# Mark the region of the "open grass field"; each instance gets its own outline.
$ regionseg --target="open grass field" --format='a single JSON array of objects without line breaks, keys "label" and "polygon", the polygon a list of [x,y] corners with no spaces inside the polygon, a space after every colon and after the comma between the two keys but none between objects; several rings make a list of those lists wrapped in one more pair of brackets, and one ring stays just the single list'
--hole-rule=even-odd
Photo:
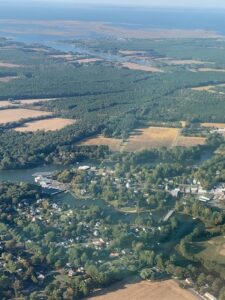
[{"label": "open grass field", "polygon": [[199,91],[206,91],[210,93],[216,93],[223,94],[225,93],[218,92],[215,90],[213,90],[217,87],[224,87],[225,85],[224,83],[220,84],[212,85],[203,86],[193,87],[192,90]]},{"label": "open grass field", "polygon": [[5,107],[12,106],[12,103],[9,101],[0,101],[0,108]]},{"label": "open grass field", "polygon": [[31,104],[31,105],[36,103],[48,101],[54,100],[58,100],[54,98],[47,98],[45,99],[30,99],[14,101],[13,102],[11,101],[3,100],[5,101],[0,101],[0,108],[4,107],[13,106],[27,105]]},{"label": "open grass field", "polygon": [[106,138],[100,135],[87,139],[80,144],[83,145],[108,145],[111,151],[117,151],[134,152],[149,149],[159,148],[163,147],[170,148],[178,146],[189,147],[205,144],[206,138],[196,137],[188,137],[180,136],[180,128],[158,127],[148,127],[141,129],[135,130],[129,138],[125,142],[121,139],[110,138]]},{"label": "open grass field", "polygon": [[164,71],[158,68],[151,66],[136,64],[138,63],[124,62],[126,63],[122,63],[122,66],[129,69],[134,70],[138,70],[148,72],[162,72],[160,73],[164,72]]},{"label": "open grass field", "polygon": [[171,148],[176,139],[178,138],[180,130],[176,128],[162,127],[149,127],[143,129],[137,130],[131,135],[127,141],[127,143],[124,148],[124,151],[132,152],[134,151],[138,151],[146,149],[150,149],[164,147]]},{"label": "open grass field", "polygon": [[17,76],[7,76],[5,77],[0,77],[0,83],[7,83],[11,81],[20,78]]},{"label": "open grass field", "polygon": [[52,119],[47,119],[30,122],[26,123],[21,127],[17,127],[15,130],[19,132],[35,132],[39,130],[50,131],[60,130],[61,129],[69,125],[71,125],[75,123],[75,120],[59,118],[50,118]]},{"label": "open grass field", "polygon": [[209,92],[215,87],[211,85],[207,86],[205,86],[193,87],[192,90],[199,91],[205,91]]},{"label": "open grass field", "polygon": [[6,123],[20,121],[18,120],[29,118],[33,118],[38,117],[51,115],[53,113],[48,112],[33,110],[27,109],[23,109],[17,108],[19,109],[10,109],[0,110],[0,124],[4,124]]},{"label": "open grass field", "polygon": [[124,284],[118,283],[113,285],[113,286],[98,293],[100,294],[87,299],[98,300],[196,300],[200,298],[196,296],[189,291],[181,288],[179,286],[174,280],[166,280],[168,281],[153,282],[143,281],[135,283],[129,284]]},{"label": "open grass field", "polygon": [[100,61],[102,61],[102,59],[98,58],[85,58],[81,59],[74,61],[80,64],[92,63]]},{"label": "open grass field", "polygon": [[209,128],[210,128],[225,129],[225,123],[202,123],[201,126]]},{"label": "open grass field", "polygon": [[181,136],[177,139],[176,146],[185,147],[191,147],[199,145],[204,145],[206,141],[206,138],[200,137],[191,137]]},{"label": "open grass field", "polygon": [[215,237],[207,241],[201,242],[195,242],[190,244],[188,248],[188,251],[195,255],[197,257],[202,258],[205,260],[210,261],[214,261],[220,264],[225,264],[225,237],[223,236],[218,236],[220,237]]},{"label": "open grass field", "polygon": [[198,72],[225,72],[225,69],[221,69],[211,68],[199,68],[195,70]]},{"label": "open grass field", "polygon": [[62,59],[67,60],[69,61],[74,60],[74,55],[70,54],[58,54],[54,55],[50,55],[50,57],[58,59]]},{"label": "open grass field", "polygon": [[119,50],[119,53],[126,56],[133,56],[142,54],[142,55],[146,54],[146,51],[139,51],[125,50]]},{"label": "open grass field", "polygon": [[5,68],[17,68],[22,66],[20,65],[14,64],[0,61],[0,67]]},{"label": "open grass field", "polygon": [[188,65],[197,64],[199,65],[204,63],[203,61],[189,60],[183,60],[167,59],[161,59],[159,60],[169,65]]},{"label": "open grass field", "polygon": [[53,100],[57,100],[54,98],[48,98],[44,99],[33,99],[19,100],[20,104],[33,104],[41,102],[49,101]]}]

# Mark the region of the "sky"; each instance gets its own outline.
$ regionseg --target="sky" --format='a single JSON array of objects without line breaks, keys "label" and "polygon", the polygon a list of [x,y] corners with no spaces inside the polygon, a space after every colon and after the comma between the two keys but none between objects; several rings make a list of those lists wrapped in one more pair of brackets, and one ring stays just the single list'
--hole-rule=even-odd
[{"label": "sky", "polygon": [[[34,2],[35,3],[39,2],[52,3],[60,3],[60,2],[64,4],[68,3],[73,4],[82,4],[87,3],[95,5],[96,4],[112,5],[133,6],[140,6],[161,7],[188,7],[209,8],[211,7],[216,8],[225,8],[225,0],[156,0],[103,0],[29,0],[30,3]],[[21,0],[17,0],[18,2]]]}]

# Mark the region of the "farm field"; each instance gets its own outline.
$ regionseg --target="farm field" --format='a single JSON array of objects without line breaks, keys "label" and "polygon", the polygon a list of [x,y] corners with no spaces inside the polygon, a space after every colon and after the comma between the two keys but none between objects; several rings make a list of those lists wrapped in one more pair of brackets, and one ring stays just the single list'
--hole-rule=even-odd
[{"label": "farm field", "polygon": [[177,141],[176,144],[176,146],[185,147],[191,147],[199,145],[204,145],[206,141],[206,138],[200,137],[192,137],[180,136]]},{"label": "farm field", "polygon": [[195,70],[198,72],[225,72],[225,69],[221,69],[211,68],[199,68]]},{"label": "farm field", "polygon": [[141,129],[134,131],[132,135],[125,141],[121,139],[110,138],[106,138],[100,135],[86,140],[81,143],[81,145],[105,145],[109,146],[110,150],[115,151],[120,151],[131,152],[140,151],[146,149],[150,149],[163,147],[172,148],[170,147],[181,146],[188,147],[205,144],[206,138],[196,137],[188,137],[180,136],[180,128],[158,127],[149,127],[147,128]]},{"label": "farm field", "polygon": [[7,107],[8,106],[12,106],[13,104],[9,101],[0,101],[0,108]]},{"label": "farm field", "polygon": [[6,123],[20,121],[18,120],[29,118],[33,118],[38,117],[51,115],[53,113],[47,112],[34,110],[26,109],[6,109],[4,110],[0,110],[0,124],[4,124]]},{"label": "farm field", "polygon": [[142,55],[146,54],[146,51],[139,51],[125,50],[119,50],[118,52],[123,55],[128,56],[134,55],[138,55],[142,54]]},{"label": "farm field", "polygon": [[6,76],[4,77],[0,77],[0,83],[7,83],[11,81],[20,78],[17,76]]},{"label": "farm field", "polygon": [[75,120],[66,119],[60,118],[50,118],[52,119],[47,119],[30,122],[26,123],[21,127],[19,127],[15,128],[16,131],[21,132],[36,132],[37,130],[52,131],[59,130],[69,125],[71,125],[75,123]]},{"label": "farm field", "polygon": [[21,65],[9,63],[0,61],[0,67],[7,68],[14,68],[23,67]]},{"label": "farm field", "polygon": [[188,65],[197,64],[201,64],[205,63],[203,61],[191,60],[182,60],[166,59],[161,59],[159,60],[169,65]]},{"label": "farm field", "polygon": [[54,98],[47,98],[45,99],[33,99],[19,100],[12,102],[14,101],[10,101],[6,100],[0,101],[0,108],[9,106],[13,106],[26,105],[33,104],[41,102],[49,101],[54,100],[58,100]]},{"label": "farm field", "polygon": [[158,68],[151,66],[142,65],[134,63],[128,62],[124,63],[122,63],[122,66],[129,69],[134,70],[138,70],[148,72],[158,72],[163,73],[164,71]]},{"label": "farm field", "polygon": [[120,299],[127,300],[179,300],[195,300],[200,298],[196,296],[189,291],[181,288],[179,286],[174,280],[166,280],[168,281],[155,282],[151,282],[143,281],[136,283],[122,285],[121,283],[116,284],[109,288],[102,291],[102,295],[92,297],[87,299],[98,300],[116,300]]},{"label": "farm field", "polygon": [[210,128],[225,129],[225,123],[202,123],[201,126],[209,128]]},{"label": "farm field", "polygon": [[214,89],[217,87],[223,87],[225,86],[224,82],[223,84],[209,85],[205,86],[193,87],[192,90],[199,91],[206,91],[212,93],[217,93],[216,89],[215,91]]},{"label": "farm field", "polygon": [[19,100],[20,104],[33,104],[41,102],[49,101],[54,100],[58,100],[54,98],[47,98],[45,99],[33,99]]},{"label": "farm field", "polygon": [[127,143],[124,148],[124,151],[132,152],[134,151],[138,151],[146,149],[158,148],[163,147],[171,148],[178,137],[179,135],[180,130],[176,128],[162,127],[149,127],[143,129],[137,130],[131,135],[127,141]]},{"label": "farm field", "polygon": [[102,61],[102,59],[98,58],[83,58],[85,59],[81,59],[74,61],[80,64],[90,63],[99,62],[97,61]]}]

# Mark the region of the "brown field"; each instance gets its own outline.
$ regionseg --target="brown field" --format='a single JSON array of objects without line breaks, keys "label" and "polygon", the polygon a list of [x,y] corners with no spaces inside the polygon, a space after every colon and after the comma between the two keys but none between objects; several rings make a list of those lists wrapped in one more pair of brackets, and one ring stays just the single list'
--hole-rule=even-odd
[{"label": "brown field", "polygon": [[225,72],[225,69],[221,69],[211,68],[197,68],[199,69],[195,69],[195,71],[200,72]]},{"label": "brown field", "polygon": [[150,127],[138,130],[137,130],[129,137],[127,141],[124,142],[122,139],[106,138],[100,135],[96,137],[88,139],[81,143],[81,145],[107,145],[113,151],[124,151],[131,152],[162,147],[168,147],[168,148],[172,147],[179,135],[180,129],[175,128],[153,127]]},{"label": "brown field", "polygon": [[136,63],[126,62],[121,64],[123,65],[122,66],[129,69],[134,70],[139,70],[149,72],[162,72],[160,73],[164,72],[164,71],[158,68],[150,66],[137,64]]},{"label": "brown field", "polygon": [[189,147],[199,145],[203,145],[207,139],[199,137],[188,137],[180,136],[180,128],[158,127],[149,127],[147,128],[141,129],[134,131],[132,135],[125,141],[121,139],[110,138],[106,138],[100,135],[92,138],[87,139],[80,144],[83,145],[105,145],[109,146],[110,150],[114,151],[118,151],[133,152],[140,151],[146,149],[153,149],[163,147],[170,148],[178,146]]},{"label": "brown field", "polygon": [[74,61],[80,64],[91,63],[101,61],[103,60],[99,58],[83,58],[85,59],[81,59]]},{"label": "brown field", "polygon": [[181,60],[165,59],[159,59],[169,65],[186,65],[197,64],[201,64],[205,63],[203,61],[189,60]]},{"label": "brown field", "polygon": [[223,95],[225,94],[224,92],[220,92],[214,89],[217,87],[225,87],[225,84],[223,83],[221,84],[217,84],[213,85],[203,86],[193,87],[192,90],[199,91],[205,91],[211,93],[219,94]]},{"label": "brown field", "polygon": [[43,116],[47,116],[53,114],[49,112],[48,112],[27,109],[22,109],[18,108],[20,109],[10,109],[0,110],[0,124],[5,124],[5,123],[18,121],[22,119],[29,118],[33,118]]},{"label": "brown field", "polygon": [[99,135],[93,138],[88,139],[82,142],[81,145],[105,145],[109,146],[110,150],[115,151],[120,151],[121,149],[122,141],[123,143],[122,139],[109,138]]},{"label": "brown field", "polygon": [[173,146],[174,143],[178,137],[180,132],[180,130],[176,128],[162,127],[150,127],[142,129],[136,131],[131,135],[127,141],[127,143],[124,148],[124,150],[130,152],[148,149],[156,148],[165,147],[169,148]]},{"label": "brown field", "polygon": [[168,281],[154,282],[143,281],[139,282],[130,284],[129,283],[125,284],[117,283],[107,289],[105,289],[100,292],[96,293],[97,295],[87,299],[98,300],[196,300],[201,299],[188,290],[180,288],[178,284],[173,280],[166,280]]},{"label": "brown field", "polygon": [[206,138],[198,137],[192,137],[180,136],[177,141],[176,144],[176,146],[185,147],[191,147],[199,145],[204,145],[206,141]]},{"label": "brown field", "polygon": [[20,104],[33,104],[41,102],[49,101],[54,100],[58,100],[55,98],[48,98],[44,99],[33,99],[19,100]]},{"label": "brown field", "polygon": [[0,109],[1,107],[10,106],[15,106],[24,105],[33,104],[41,102],[49,101],[53,100],[57,100],[57,98],[48,98],[44,99],[28,99],[24,100],[8,101],[7,100],[1,101],[0,99]]},{"label": "brown field", "polygon": [[0,83],[7,83],[11,81],[20,78],[17,76],[6,76],[4,77],[0,77]]},{"label": "brown field", "polygon": [[21,127],[16,128],[15,130],[19,132],[34,132],[38,130],[51,131],[59,130],[69,125],[71,125],[75,123],[75,120],[59,118],[50,118],[52,119],[47,119],[30,122],[25,124]]},{"label": "brown field", "polygon": [[9,101],[0,101],[0,108],[10,106],[12,106],[12,103]]},{"label": "brown field", "polygon": [[22,66],[20,65],[9,63],[4,62],[0,61],[0,67],[7,68],[17,68]]},{"label": "brown field", "polygon": [[50,55],[50,57],[58,59],[64,59],[70,61],[74,59],[74,55],[70,54],[57,54],[55,55]]},{"label": "brown field", "polygon": [[205,86],[193,87],[192,90],[201,91],[206,91],[210,92],[214,87],[214,86],[209,85],[211,86]]},{"label": "brown field", "polygon": [[225,129],[225,123],[202,123],[201,126],[205,127],[221,129]]},{"label": "brown field", "polygon": [[120,54],[128,56],[132,55],[136,56],[135,55],[143,54],[143,55],[147,52],[145,51],[139,51],[125,50],[119,50],[119,52]]}]

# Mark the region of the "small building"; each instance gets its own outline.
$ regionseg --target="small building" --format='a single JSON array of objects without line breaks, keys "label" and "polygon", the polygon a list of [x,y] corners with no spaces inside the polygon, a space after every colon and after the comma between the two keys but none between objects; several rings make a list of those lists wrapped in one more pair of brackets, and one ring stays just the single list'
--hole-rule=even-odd
[{"label": "small building", "polygon": [[199,196],[198,200],[199,198],[199,201],[205,202],[209,202],[211,199],[209,197],[203,196]]},{"label": "small building", "polygon": [[90,166],[80,166],[79,165],[78,170],[85,171],[89,170],[90,168]]}]

